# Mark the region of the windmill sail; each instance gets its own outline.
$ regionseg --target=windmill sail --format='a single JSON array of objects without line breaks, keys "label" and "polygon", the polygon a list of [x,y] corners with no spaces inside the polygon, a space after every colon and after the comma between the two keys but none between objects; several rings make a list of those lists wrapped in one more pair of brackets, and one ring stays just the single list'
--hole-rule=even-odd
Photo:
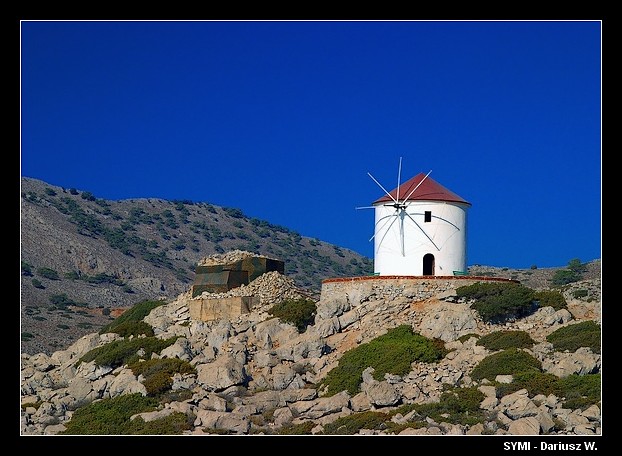
[{"label": "windmill sail", "polygon": [[[386,229],[385,234],[379,243],[380,245],[393,225],[395,221],[399,219],[399,242],[401,255],[405,257],[404,223],[406,216],[413,221],[418,228],[423,231],[422,229],[406,211],[409,204],[409,199],[427,178],[432,173],[431,169],[407,195],[403,200],[400,200],[400,192],[402,185],[401,181],[402,161],[402,156],[399,160],[398,170],[397,185],[395,191],[395,196],[384,187],[371,173],[367,173],[370,177],[384,192],[392,202],[385,205],[392,206],[396,209],[392,216],[392,221]],[[369,241],[373,240],[379,231],[377,229]],[[430,237],[424,232],[433,245],[438,249]],[[389,219],[387,219],[380,231],[384,229]],[[374,205],[369,208],[374,208]]]}]

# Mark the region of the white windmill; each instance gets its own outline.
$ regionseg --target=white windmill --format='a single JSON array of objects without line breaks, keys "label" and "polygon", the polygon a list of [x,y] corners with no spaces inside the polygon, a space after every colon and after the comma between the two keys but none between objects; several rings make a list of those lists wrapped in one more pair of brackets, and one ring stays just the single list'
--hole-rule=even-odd
[{"label": "white windmill", "polygon": [[373,202],[371,206],[356,209],[375,208],[375,229],[370,241],[374,240],[374,273],[379,275],[438,276],[463,275],[466,270],[466,259],[467,211],[471,204],[456,194],[429,178],[431,171],[426,174],[421,173],[401,184],[402,157],[400,158],[398,170],[397,188],[389,192],[368,172],[373,181],[384,191],[385,195]]}]

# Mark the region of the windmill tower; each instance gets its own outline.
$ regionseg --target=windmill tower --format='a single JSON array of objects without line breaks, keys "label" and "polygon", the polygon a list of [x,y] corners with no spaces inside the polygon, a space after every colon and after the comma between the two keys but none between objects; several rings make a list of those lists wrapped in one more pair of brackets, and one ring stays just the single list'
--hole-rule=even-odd
[{"label": "windmill tower", "polygon": [[375,225],[374,234],[370,240],[374,240],[374,273],[380,275],[437,276],[459,275],[466,273],[466,263],[467,211],[471,204],[429,177],[431,171],[426,174],[421,173],[401,184],[401,158],[400,158],[397,187],[389,193],[371,174],[367,173],[386,194],[367,207],[375,209]]}]

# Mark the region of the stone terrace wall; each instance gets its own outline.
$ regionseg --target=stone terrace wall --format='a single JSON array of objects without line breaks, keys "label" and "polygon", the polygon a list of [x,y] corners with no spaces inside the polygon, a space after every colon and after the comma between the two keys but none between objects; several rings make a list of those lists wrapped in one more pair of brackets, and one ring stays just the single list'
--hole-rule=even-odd
[{"label": "stone terrace wall", "polygon": [[345,298],[351,306],[361,302],[361,298],[373,294],[389,299],[393,299],[399,295],[416,300],[425,300],[461,286],[465,286],[484,281],[520,283],[515,280],[502,278],[467,276],[361,276],[363,277],[337,278],[325,279],[322,284],[320,301],[338,301]]}]

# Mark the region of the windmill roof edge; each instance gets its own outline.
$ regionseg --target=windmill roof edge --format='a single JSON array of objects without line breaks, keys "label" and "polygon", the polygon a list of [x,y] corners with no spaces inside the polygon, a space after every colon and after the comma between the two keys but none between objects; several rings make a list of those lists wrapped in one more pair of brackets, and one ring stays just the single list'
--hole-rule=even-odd
[{"label": "windmill roof edge", "polygon": [[440,184],[428,176],[423,173],[419,173],[391,191],[373,202],[372,204],[376,204],[386,202],[391,202],[395,200],[404,201],[441,201],[459,203],[465,204],[470,206],[470,203],[455,193]]}]

